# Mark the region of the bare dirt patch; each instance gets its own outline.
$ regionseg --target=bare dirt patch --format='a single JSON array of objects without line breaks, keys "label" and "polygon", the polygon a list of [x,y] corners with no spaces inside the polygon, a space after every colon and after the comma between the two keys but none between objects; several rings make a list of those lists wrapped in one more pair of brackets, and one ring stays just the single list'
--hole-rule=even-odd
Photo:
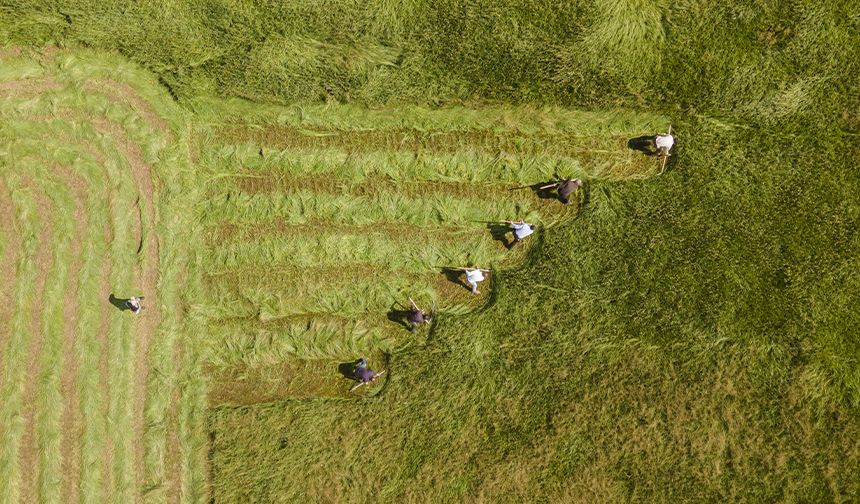
[{"label": "bare dirt patch", "polygon": [[52,79],[37,78],[39,79],[30,79],[4,82],[0,82],[0,93],[5,95],[20,96],[22,95],[27,96],[37,95],[61,89],[64,85]]},{"label": "bare dirt patch", "polygon": [[0,59],[7,59],[19,56],[21,53],[21,47],[8,47],[6,48],[0,48]]}]

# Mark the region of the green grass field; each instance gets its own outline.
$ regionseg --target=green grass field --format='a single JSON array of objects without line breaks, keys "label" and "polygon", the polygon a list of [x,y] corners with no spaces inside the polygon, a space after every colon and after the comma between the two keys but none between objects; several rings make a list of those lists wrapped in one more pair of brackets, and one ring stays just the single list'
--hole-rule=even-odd
[{"label": "green grass field", "polygon": [[[0,3],[0,279],[0,502],[672,502],[729,501],[852,502],[860,499],[860,291],[860,7],[854,1],[806,2],[603,0],[560,2],[462,0],[137,3],[53,0]],[[658,160],[628,148],[628,139],[664,131],[671,122],[678,143],[664,175]],[[581,177],[587,184],[569,207],[527,188],[559,177]],[[361,356],[386,373],[379,383],[350,394],[343,366]],[[432,326],[411,335],[396,314],[409,297],[437,312]],[[498,221],[520,217],[539,225],[537,233],[509,251]],[[477,297],[447,268],[467,264],[493,269]],[[122,312],[114,299],[144,294],[144,313]]]},{"label": "green grass field", "polygon": [[[3,316],[3,455],[0,459],[3,502],[127,502],[138,499],[161,501],[175,491],[189,500],[203,499],[207,491],[205,472],[204,392],[200,363],[186,347],[192,345],[201,329],[183,316],[179,296],[194,285],[186,260],[193,255],[194,233],[187,224],[193,201],[189,202],[188,118],[145,72],[126,63],[91,52],[49,51],[41,55],[25,50],[3,55],[0,100],[4,193],[4,278],[9,280]],[[109,298],[138,294],[156,300],[136,319],[112,306]],[[178,400],[198,407],[179,412]]]}]

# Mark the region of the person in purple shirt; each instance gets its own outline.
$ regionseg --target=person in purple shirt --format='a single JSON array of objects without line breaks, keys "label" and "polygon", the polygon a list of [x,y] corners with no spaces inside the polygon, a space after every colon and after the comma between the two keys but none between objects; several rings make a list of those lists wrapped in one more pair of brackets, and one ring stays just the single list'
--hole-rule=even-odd
[{"label": "person in purple shirt", "polygon": [[407,322],[411,325],[410,332],[415,333],[417,330],[418,325],[431,322],[431,317],[425,315],[423,311],[417,305],[412,298],[409,298],[410,304],[410,309],[406,316]]},{"label": "person in purple shirt", "polygon": [[362,357],[359,360],[354,369],[354,375],[357,380],[363,384],[376,382],[378,375],[374,370],[368,368],[367,364],[366,359]]}]

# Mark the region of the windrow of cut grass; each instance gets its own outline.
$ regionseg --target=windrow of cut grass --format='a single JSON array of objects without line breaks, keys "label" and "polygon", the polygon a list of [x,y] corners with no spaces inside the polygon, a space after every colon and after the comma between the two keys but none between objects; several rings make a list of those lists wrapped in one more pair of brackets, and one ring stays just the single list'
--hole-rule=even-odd
[{"label": "windrow of cut grass", "polygon": [[285,399],[349,399],[364,398],[378,394],[392,373],[397,371],[390,367],[391,361],[388,355],[377,350],[363,352],[369,368],[388,373],[372,388],[366,386],[350,391],[357,383],[350,377],[355,361],[351,359],[295,360],[285,360],[273,365],[257,366],[243,370],[242,368],[215,368],[210,371],[212,386],[208,401],[213,405],[222,405],[238,406],[281,401]]},{"label": "windrow of cut grass", "polygon": [[531,156],[520,155],[516,151],[491,153],[467,150],[450,153],[432,153],[421,151],[393,151],[349,152],[337,149],[294,149],[286,150],[262,148],[252,142],[208,148],[203,154],[207,165],[217,170],[216,176],[231,177],[251,170],[264,174],[271,172],[299,178],[309,177],[342,179],[349,182],[360,182],[372,177],[383,177],[391,180],[414,183],[424,181],[439,182],[529,185],[550,180],[557,176],[614,180],[648,178],[660,169],[656,161],[637,156],[619,158],[608,153],[583,157],[561,157],[538,154]]},{"label": "windrow of cut grass", "polygon": [[[474,228],[490,222],[522,218],[536,220],[541,217],[528,194],[523,201],[501,198],[481,199],[479,190],[475,190],[473,198],[461,198],[441,192],[425,197],[414,197],[395,191],[380,190],[378,194],[368,196],[322,193],[302,189],[284,193],[255,193],[231,192],[216,194],[201,205],[203,223],[210,225],[225,223],[240,223],[247,225],[276,219],[285,224],[299,224],[326,221],[338,224],[367,225],[375,222],[384,223],[402,223],[407,230],[409,225],[426,226],[450,223],[472,224]],[[548,214],[546,219],[551,221],[552,214]]]},{"label": "windrow of cut grass", "polygon": [[287,127],[356,132],[395,130],[412,130],[418,133],[447,132],[471,132],[522,133],[538,138],[542,135],[579,137],[607,141],[613,137],[635,136],[647,134],[667,128],[667,118],[659,113],[618,109],[595,111],[556,107],[483,103],[478,106],[452,105],[433,107],[416,104],[398,104],[374,108],[356,104],[332,102],[328,103],[309,102],[286,106],[274,105],[238,99],[218,99],[202,96],[189,101],[203,124],[218,127],[244,125],[250,129],[265,130],[265,125],[275,125]]},{"label": "windrow of cut grass", "polygon": [[[3,359],[23,353],[39,332],[38,346],[30,346],[36,366],[26,367],[27,358],[9,367],[2,385],[10,400],[3,405],[3,415],[17,420],[3,423],[2,485],[5,499],[48,502],[163,501],[168,494],[186,502],[201,502],[207,494],[204,419],[205,387],[199,377],[202,363],[198,353],[192,360],[182,349],[198,332],[189,331],[189,340],[177,336],[183,323],[183,284],[197,273],[189,269],[194,240],[188,221],[194,201],[187,139],[188,121],[149,75],[115,57],[86,51],[53,50],[41,54],[25,50],[0,56],[0,135],[4,157],[1,172],[24,222],[20,254],[27,256],[13,279],[21,293],[16,295],[17,337],[4,342]],[[35,269],[32,232],[41,229],[53,232],[59,239],[44,243],[55,266],[46,274],[44,299],[32,299]],[[149,309],[136,318],[109,305],[108,296],[146,295]],[[52,204],[52,210],[37,227],[28,192]],[[30,393],[17,384],[29,372]],[[24,401],[32,414],[17,414]],[[34,324],[23,325],[32,312]]]},{"label": "windrow of cut grass", "polygon": [[[52,211],[51,218],[52,238],[51,243],[53,268],[45,280],[45,288],[41,301],[41,350],[38,364],[38,381],[28,385],[34,388],[30,406],[36,414],[32,418],[35,437],[39,442],[37,473],[29,475],[30,480],[36,475],[35,496],[40,502],[62,503],[60,487],[54,483],[61,475],[61,432],[62,398],[60,388],[60,376],[63,348],[65,305],[55,301],[66,298],[71,264],[63,259],[71,255],[71,241],[78,239],[74,232],[75,205],[65,180],[44,182],[41,189],[51,195]],[[45,179],[45,174],[33,169],[29,174],[36,179]]]},{"label": "windrow of cut grass", "polygon": [[356,317],[366,320],[382,320],[394,309],[393,305],[408,304],[407,298],[411,297],[428,311],[433,304],[439,304],[437,310],[445,311],[459,304],[468,304],[475,307],[466,287],[438,271],[419,273],[401,271],[392,276],[388,268],[357,265],[354,270],[348,265],[336,268],[323,266],[305,269],[291,267],[281,269],[276,272],[245,269],[240,273],[229,273],[212,280],[212,298],[219,300],[206,311],[212,316],[221,319],[254,319],[265,322],[280,318],[332,313],[348,317]]},{"label": "windrow of cut grass", "polygon": [[[434,109],[406,105],[378,111],[347,105],[248,108],[247,102],[202,100],[191,104],[207,120],[201,132],[201,169],[208,174],[207,194],[198,209],[198,220],[208,228],[206,312],[213,326],[232,328],[212,334],[213,367],[222,376],[242,376],[241,366],[272,366],[285,359],[319,358],[349,359],[369,350],[370,343],[387,352],[422,340],[406,332],[402,321],[408,296],[417,299],[426,309],[435,304],[440,312],[461,313],[480,307],[486,296],[471,296],[458,274],[445,268],[465,266],[506,267],[521,261],[537,238],[508,251],[513,238],[503,221],[522,218],[545,229],[573,217],[586,197],[580,192],[571,206],[560,205],[551,189],[541,192],[533,189],[563,177],[579,176],[589,181],[635,179],[651,176],[660,168],[657,160],[627,147],[629,139],[665,130],[669,121],[658,115],[617,112],[596,113],[557,109],[445,107]],[[237,324],[248,326],[251,336],[238,336]],[[268,342],[262,347],[253,342],[256,336]],[[271,358],[260,357],[264,348],[272,352]],[[303,381],[290,372],[283,379]],[[298,390],[284,383],[283,391]]]},{"label": "windrow of cut grass", "polygon": [[33,196],[22,188],[20,181],[7,176],[8,165],[3,163],[4,177],[11,192],[16,221],[20,229],[21,243],[20,258],[16,267],[15,279],[12,287],[14,294],[12,299],[15,307],[9,326],[3,330],[9,334],[3,339],[7,346],[4,352],[3,373],[2,437],[3,441],[0,453],[0,481],[2,485],[4,502],[17,502],[20,498],[22,476],[19,461],[22,439],[26,426],[23,420],[24,381],[26,374],[28,341],[32,338],[31,334],[37,329],[32,326],[31,307],[37,302],[32,287],[35,283],[38,272],[36,261],[36,250],[39,245],[38,232],[40,225]]},{"label": "windrow of cut grass", "polygon": [[347,235],[335,232],[307,236],[286,238],[271,236],[257,242],[242,242],[223,245],[213,250],[209,258],[209,264],[220,269],[253,265],[264,267],[268,264],[287,264],[301,268],[328,266],[334,275],[338,267],[348,268],[350,264],[369,264],[386,268],[393,276],[400,272],[440,272],[444,268],[477,265],[489,265],[504,258],[504,253],[485,241],[440,241],[431,235],[420,235],[406,242],[378,233]]}]

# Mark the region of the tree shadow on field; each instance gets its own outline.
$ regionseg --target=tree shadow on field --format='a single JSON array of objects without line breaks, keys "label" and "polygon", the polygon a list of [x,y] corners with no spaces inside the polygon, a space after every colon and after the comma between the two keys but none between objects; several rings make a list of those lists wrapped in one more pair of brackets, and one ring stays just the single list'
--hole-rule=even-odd
[{"label": "tree shadow on field", "polygon": [[513,239],[514,238],[508,239],[508,233],[511,232],[511,227],[506,224],[498,223],[488,223],[486,226],[491,235],[493,240],[498,241],[507,249],[510,250],[515,243]]},{"label": "tree shadow on field", "polygon": [[395,301],[391,306],[387,314],[387,318],[391,321],[401,325],[408,329],[411,329],[411,325],[407,322],[406,318],[410,311],[399,302]]},{"label": "tree shadow on field", "polygon": [[654,143],[654,136],[647,135],[629,139],[627,144],[630,149],[638,151],[650,156],[655,156],[659,154]]},{"label": "tree shadow on field", "polygon": [[109,296],[108,301],[118,309],[121,311],[126,311],[131,310],[127,304],[128,298],[117,298],[111,293]]}]

